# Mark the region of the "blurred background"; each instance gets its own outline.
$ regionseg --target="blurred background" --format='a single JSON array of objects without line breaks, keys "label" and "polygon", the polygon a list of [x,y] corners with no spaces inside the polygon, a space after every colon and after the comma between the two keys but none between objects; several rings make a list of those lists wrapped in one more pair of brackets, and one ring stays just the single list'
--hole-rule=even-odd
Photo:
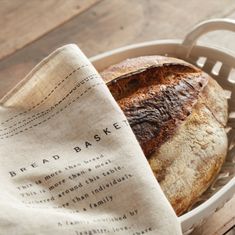
[{"label": "blurred background", "polygon": [[[194,25],[204,20],[214,18],[235,18],[235,0],[166,0],[162,1],[158,0],[29,0],[0,0],[0,98],[20,80],[42,59],[55,49],[67,43],[76,43],[88,57],[90,57],[102,52],[129,44],[151,40],[162,39],[183,39],[186,34],[191,30]],[[201,39],[230,48],[235,52],[235,36],[231,33],[215,32]]]},{"label": "blurred background", "polygon": [[[108,50],[135,43],[152,40],[167,39],[183,39],[188,32],[197,24],[205,20],[215,18],[231,18],[235,19],[235,0],[122,0],[0,0],[0,98],[20,81],[36,64],[55,49],[65,44],[72,43],[76,43],[87,56],[90,57]],[[209,34],[199,39],[211,44],[216,44],[228,48],[235,53],[235,34],[220,31]],[[214,228],[216,224],[222,226],[221,214],[217,214],[208,223],[197,230],[194,234],[217,234]],[[235,209],[233,199],[233,204],[224,209],[224,213]],[[235,234],[232,230],[228,234]]]}]

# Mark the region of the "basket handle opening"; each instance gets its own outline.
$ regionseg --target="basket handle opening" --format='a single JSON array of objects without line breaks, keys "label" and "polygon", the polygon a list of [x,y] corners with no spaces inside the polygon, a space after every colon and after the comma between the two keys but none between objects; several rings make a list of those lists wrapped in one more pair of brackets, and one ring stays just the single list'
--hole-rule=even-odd
[{"label": "basket handle opening", "polygon": [[212,31],[222,30],[226,30],[230,31],[235,32],[235,20],[231,19],[214,19],[210,20],[204,21],[194,27],[186,36],[182,44],[186,49],[186,58],[189,57],[191,51],[199,38],[200,37],[205,34]]}]

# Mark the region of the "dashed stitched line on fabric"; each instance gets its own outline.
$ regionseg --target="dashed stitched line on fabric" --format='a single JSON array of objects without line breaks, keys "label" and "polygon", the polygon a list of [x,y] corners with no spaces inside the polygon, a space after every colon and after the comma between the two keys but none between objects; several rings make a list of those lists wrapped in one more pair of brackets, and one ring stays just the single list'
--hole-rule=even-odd
[{"label": "dashed stitched line on fabric", "polygon": [[[0,135],[1,136],[3,136],[15,131],[16,130],[21,127],[22,127],[35,120],[45,115],[40,115],[42,114],[46,114],[48,113],[48,109],[45,111],[43,111],[33,115],[33,116],[26,118],[25,119],[18,122],[9,127],[7,127],[4,129],[0,130],[0,131],[4,131],[12,128],[13,127],[17,126],[17,125],[25,122],[26,121],[31,119],[31,121],[29,122],[6,133]],[[66,96],[62,98],[63,99],[58,102],[53,106],[57,106],[76,90],[82,83],[83,85],[85,80],[86,82],[95,78],[96,76],[96,74],[92,74],[85,78],[74,87],[70,92],[66,94]],[[31,118],[36,117],[36,116],[38,117],[33,119]]]},{"label": "dashed stitched line on fabric", "polygon": [[3,129],[0,129],[0,131],[4,131],[10,129],[15,126],[17,126],[17,125],[22,123],[26,121],[27,120],[29,120],[41,114],[45,113],[45,111],[42,111],[42,112],[35,114],[32,116],[22,120],[23,121],[20,121],[16,123],[11,126],[7,127]]},{"label": "dashed stitched line on fabric", "polygon": [[[104,85],[104,82],[101,82],[97,83],[88,88],[82,93],[77,97],[62,108],[58,111],[55,113],[57,114],[63,111],[64,110],[74,102],[76,101],[83,95],[93,88],[99,85]],[[0,139],[4,139],[7,138],[12,137],[20,133],[24,133],[22,132],[29,130],[27,129],[31,129],[34,125],[38,125],[37,126],[45,122],[55,116],[55,114],[52,114],[52,115],[36,124],[33,125],[24,129],[25,130],[20,130],[20,131],[4,137],[1,137]]]},{"label": "dashed stitched line on fabric", "polygon": [[[55,90],[65,81],[73,74],[83,68],[89,66],[88,64],[84,65],[83,65],[75,69],[68,75],[62,80],[49,92],[47,96],[46,96],[38,103],[32,107],[25,111],[17,114],[16,115],[11,117],[12,118],[9,118],[1,123],[1,125],[2,125],[14,119],[15,118],[27,113],[28,112],[32,111],[34,109],[39,106],[48,99]],[[0,131],[2,131],[1,129]]]},{"label": "dashed stitched line on fabric", "polygon": [[[18,127],[17,127],[10,131],[6,133],[1,134],[0,137],[3,136],[7,135],[15,131],[20,128],[25,126],[30,123],[44,116],[54,109],[56,107],[63,101],[61,100],[55,104],[51,107],[45,111],[41,112],[42,114],[33,119],[32,119],[24,124]],[[88,80],[90,79],[94,79],[96,76],[96,74],[92,74],[82,80],[90,81]],[[79,83],[71,90],[74,91],[75,91],[79,86],[80,88],[80,83]],[[69,92],[65,97],[67,98],[68,96],[72,94],[72,93]],[[26,120],[27,119],[23,120],[26,121]],[[76,89],[74,89],[75,87]]]}]

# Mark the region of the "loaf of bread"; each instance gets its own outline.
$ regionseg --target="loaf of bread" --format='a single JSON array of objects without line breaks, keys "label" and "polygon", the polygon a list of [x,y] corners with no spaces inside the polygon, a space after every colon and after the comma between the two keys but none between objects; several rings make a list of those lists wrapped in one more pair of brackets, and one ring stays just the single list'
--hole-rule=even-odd
[{"label": "loaf of bread", "polygon": [[154,174],[178,216],[185,212],[209,186],[219,171],[224,161],[227,150],[227,139],[225,128],[228,116],[227,102],[223,90],[216,81],[196,67],[188,63],[178,59],[160,56],[145,56],[126,60],[118,64],[113,65],[101,72],[101,75],[108,86],[113,96],[125,114],[134,133],[151,167]]}]

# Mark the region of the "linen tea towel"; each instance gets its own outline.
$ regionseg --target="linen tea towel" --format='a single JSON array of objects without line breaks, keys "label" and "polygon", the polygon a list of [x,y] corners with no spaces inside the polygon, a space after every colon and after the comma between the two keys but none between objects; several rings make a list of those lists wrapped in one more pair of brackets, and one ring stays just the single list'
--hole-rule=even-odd
[{"label": "linen tea towel", "polygon": [[0,234],[4,235],[55,234],[59,235],[126,234],[181,234],[180,226],[176,216],[154,177],[146,159],[124,115],[113,98],[105,84],[95,69],[76,45],[67,45],[54,52],[40,63],[20,84],[2,99],[0,109]]}]

